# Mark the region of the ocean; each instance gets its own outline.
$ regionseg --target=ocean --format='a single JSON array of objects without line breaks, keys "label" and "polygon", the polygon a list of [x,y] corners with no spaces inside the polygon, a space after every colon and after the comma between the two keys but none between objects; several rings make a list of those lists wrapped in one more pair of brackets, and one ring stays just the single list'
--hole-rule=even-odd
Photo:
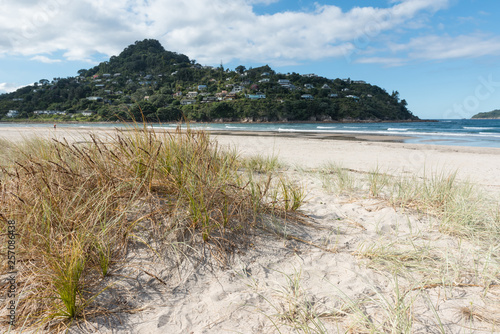
[{"label": "ocean", "polygon": [[[403,142],[430,145],[444,145],[500,148],[500,120],[472,120],[468,119],[458,120],[437,120],[433,122],[374,123],[194,123],[189,126],[193,129],[199,129],[223,131],[267,131],[279,133],[294,132],[352,134],[366,134],[396,136],[408,136]],[[111,123],[80,123],[78,124],[58,124],[58,128],[71,127],[91,128],[96,127],[121,127],[126,125]],[[47,127],[47,124],[26,124],[0,123],[0,137],[2,127],[24,127],[28,126],[39,127]],[[152,127],[176,128],[177,124],[172,123],[156,124]]]}]

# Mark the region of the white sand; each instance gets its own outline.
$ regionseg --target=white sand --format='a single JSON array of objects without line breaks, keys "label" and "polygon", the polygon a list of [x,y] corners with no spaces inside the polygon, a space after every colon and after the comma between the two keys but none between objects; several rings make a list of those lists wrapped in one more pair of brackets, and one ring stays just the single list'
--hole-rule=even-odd
[{"label": "white sand", "polygon": [[469,179],[476,183],[496,189],[500,189],[500,148],[484,148],[397,143],[386,142],[329,140],[298,138],[266,137],[217,136],[216,138],[221,145],[228,145],[236,147],[245,155],[259,154],[266,155],[278,155],[280,159],[291,165],[295,165],[307,168],[317,168],[326,162],[337,162],[350,169],[367,172],[378,168],[382,171],[397,174],[401,173],[422,175],[439,172],[458,172],[458,176],[462,179]]},{"label": "white sand", "polygon": [[[378,168],[382,171],[397,174],[401,173],[421,175],[444,172],[449,173],[457,171],[459,177],[463,180],[469,179],[475,183],[495,189],[500,189],[500,148],[484,148],[396,143],[392,142],[329,140],[292,137],[236,136],[220,135],[212,137],[222,145],[237,148],[242,155],[249,155],[258,154],[267,156],[278,155],[281,160],[292,166],[299,166],[303,168],[314,169],[328,162],[336,162],[350,169],[367,172]],[[59,128],[55,131],[50,123],[45,127],[0,127],[0,138],[15,141],[36,136],[44,138],[68,138],[76,141],[89,140],[89,133],[105,135],[113,131],[108,128]],[[361,136],[360,138],[380,138],[380,136]]]},{"label": "white sand", "polygon": [[[116,284],[101,297],[113,314],[107,317],[90,318],[82,329],[72,328],[72,332],[134,333],[294,333],[293,324],[284,315],[299,319],[301,313],[320,315],[319,320],[303,321],[312,327],[319,322],[325,333],[370,332],[370,327],[363,324],[362,313],[382,332],[402,333],[402,329],[390,327],[397,322],[396,306],[409,308],[398,314],[411,314],[412,333],[439,333],[442,328],[445,333],[500,333],[500,323],[494,324],[489,320],[467,322],[461,309],[472,305],[478,312],[499,318],[500,288],[494,285],[487,289],[472,277],[482,277],[484,282],[500,284],[498,247],[494,245],[489,259],[483,249],[465,240],[441,233],[432,219],[391,207],[382,199],[341,196],[326,192],[316,174],[295,169],[315,170],[326,162],[337,162],[354,171],[370,171],[378,166],[380,171],[395,175],[420,175],[458,170],[460,180],[469,179],[495,193],[500,189],[500,150],[494,149],[430,146],[389,143],[270,137],[216,136],[220,145],[237,147],[245,155],[276,155],[289,166],[287,174],[307,187],[309,194],[307,202],[300,211],[309,217],[307,224],[269,225],[269,229],[306,241],[288,240],[257,230],[253,247],[236,253],[228,267],[222,268],[216,263],[198,263],[195,258],[184,260],[178,270],[172,269],[172,259],[152,257],[138,244],[129,255],[124,268],[114,273],[108,280]],[[410,291],[398,300],[394,275],[360,254],[369,248],[389,244],[388,250],[423,250],[420,263],[429,263],[413,277],[403,275],[398,281],[400,291]],[[413,281],[436,283],[419,292]],[[2,129],[1,137],[20,138],[14,131]],[[438,273],[453,282],[452,286],[440,286]],[[54,136],[53,129],[33,131],[48,136]]]}]

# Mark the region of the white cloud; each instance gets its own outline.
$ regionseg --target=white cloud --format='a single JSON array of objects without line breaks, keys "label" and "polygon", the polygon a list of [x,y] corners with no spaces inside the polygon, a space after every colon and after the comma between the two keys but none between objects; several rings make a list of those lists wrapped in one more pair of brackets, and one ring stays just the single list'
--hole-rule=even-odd
[{"label": "white cloud", "polygon": [[482,34],[470,34],[457,36],[441,35],[442,36],[435,35],[413,38],[406,44],[395,44],[391,46],[392,51],[397,52],[403,52],[407,53],[409,58],[413,59],[434,60],[438,60],[460,58],[468,58],[497,55],[500,55],[500,37],[492,37]]},{"label": "white cloud", "polygon": [[407,50],[410,57],[412,58],[428,60],[438,60],[460,58],[470,58],[495,55],[500,55],[500,37],[490,37],[480,34],[474,34],[470,35],[462,35],[454,37],[448,36],[429,36],[412,39],[408,44],[403,46]]},{"label": "white cloud", "polygon": [[11,83],[0,83],[0,93],[9,93],[14,91],[22,87],[24,87]]},{"label": "white cloud", "polygon": [[[347,50],[365,48],[367,44],[375,44],[381,36],[401,27],[418,21],[418,16],[423,13],[432,13],[447,6],[449,0],[407,0],[394,2],[389,8],[356,7],[346,12],[333,5],[317,5],[314,12],[287,11],[270,15],[258,15],[253,11],[252,4],[269,4],[279,0],[194,0],[190,1],[170,0],[118,0],[114,1],[94,0],[28,0],[20,2],[10,1],[4,3],[0,17],[0,53],[16,53],[31,56],[63,51],[63,55],[69,60],[89,60],[93,54],[102,53],[110,56],[119,53],[123,48],[137,40],[156,38],[169,50],[184,53],[202,63],[217,64],[222,60],[227,63],[233,59],[250,60],[257,62],[292,62],[344,56]],[[42,55],[35,60],[48,61]]]},{"label": "white cloud", "polygon": [[281,0],[246,0],[246,3],[251,4],[259,4],[270,5],[270,4],[279,2]]},{"label": "white cloud", "polygon": [[[397,66],[402,65],[411,61],[438,61],[454,59],[473,58],[488,56],[500,56],[500,37],[481,34],[458,35],[457,36],[441,35],[442,36],[435,35],[413,38],[408,43],[404,44],[388,43],[387,53],[379,49],[374,56],[370,57],[366,56],[355,60],[356,63],[373,64],[382,64],[388,66]],[[381,52],[386,55],[380,56]],[[400,57],[393,57],[397,55]]]},{"label": "white cloud", "polygon": [[394,58],[374,57],[369,57],[365,58],[362,58],[356,59],[355,63],[366,64],[382,64],[388,67],[393,67],[400,66],[406,63],[406,60],[401,58]]},{"label": "white cloud", "polygon": [[45,56],[39,55],[32,57],[30,60],[38,61],[44,63],[49,64],[62,62],[61,61],[60,59],[52,59]]}]

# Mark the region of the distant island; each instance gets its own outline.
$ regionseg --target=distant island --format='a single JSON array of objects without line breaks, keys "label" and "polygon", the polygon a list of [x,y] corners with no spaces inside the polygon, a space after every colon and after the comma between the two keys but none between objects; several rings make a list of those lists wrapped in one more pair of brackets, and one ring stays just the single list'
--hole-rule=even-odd
[{"label": "distant island", "polygon": [[362,122],[401,121],[419,121],[407,108],[407,103],[396,90],[390,94],[381,88],[361,80],[323,78],[316,74],[278,73],[267,65],[255,68],[247,68],[241,65],[232,70],[224,68],[223,64],[217,67],[203,66],[185,55],[165,50],[158,40],[147,39],[130,45],[119,54],[90,69],[80,69],[76,77],[43,79],[32,85],[21,88],[14,92],[0,95],[0,119],[14,121],[116,121],[145,120],[149,122],[190,121],[216,122]]},{"label": "distant island", "polygon": [[488,112],[485,112],[479,113],[473,116],[472,115],[472,119],[500,119],[500,109],[499,109]]}]

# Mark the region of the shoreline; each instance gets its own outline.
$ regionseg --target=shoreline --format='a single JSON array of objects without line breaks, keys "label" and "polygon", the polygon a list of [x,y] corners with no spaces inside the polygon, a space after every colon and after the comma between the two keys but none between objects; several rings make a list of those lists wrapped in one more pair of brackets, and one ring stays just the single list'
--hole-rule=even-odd
[{"label": "shoreline", "polygon": [[[311,169],[319,168],[323,164],[334,161],[346,168],[367,173],[377,168],[389,172],[397,172],[397,174],[414,174],[422,177],[438,172],[457,172],[459,179],[472,181],[488,188],[500,189],[500,178],[491,177],[500,174],[500,148],[465,146],[440,145],[439,141],[423,144],[406,143],[402,141],[412,137],[382,135],[350,134],[291,133],[236,131],[210,131],[210,135],[220,146],[237,149],[243,155],[276,156],[288,165]],[[116,132],[115,128],[102,127],[84,128],[59,128],[55,130],[51,127],[5,127],[0,133],[0,138],[15,142],[36,136],[47,139],[58,139],[65,138],[71,142],[87,142],[90,138],[90,134],[106,137]],[[176,129],[164,129],[165,132],[172,132]]]},{"label": "shoreline", "polygon": [[[242,120],[236,121],[229,120],[206,122],[202,121],[176,122],[156,122],[154,123],[148,122],[147,125],[158,125],[170,123],[181,124],[183,125],[188,124],[222,124],[226,123],[231,124],[306,124],[347,124],[352,123],[356,124],[371,123],[419,123],[440,122],[437,120],[428,119],[410,120],[364,120],[345,119],[341,120],[336,120],[314,121],[310,120],[304,121],[290,121],[286,120],[280,121],[240,121]],[[46,120],[27,120],[11,121],[1,120],[0,124],[32,124],[30,123],[39,124],[51,124],[55,123],[62,124],[97,124],[101,123],[106,124],[144,124],[140,122],[134,123],[135,122],[112,121],[90,121],[86,122],[76,121]]]},{"label": "shoreline", "polygon": [[[411,123],[364,123],[306,122],[232,123],[208,123],[204,122],[198,123],[125,123],[121,122],[91,123],[74,122],[56,123],[58,131],[80,129],[91,131],[101,131],[98,129],[120,129],[147,128],[153,131],[169,131],[180,128],[183,130],[188,129],[195,131],[206,131],[215,135],[254,136],[275,136],[288,137],[319,138],[331,140],[349,140],[412,143],[426,145],[437,145],[475,147],[500,147],[500,124],[495,123],[491,125],[485,124],[477,125],[473,122],[466,123],[454,122],[450,120],[440,124],[423,121]],[[35,129],[52,128],[54,123],[0,123],[0,133],[11,131],[10,128],[16,128],[20,131],[27,129]]]},{"label": "shoreline", "polygon": [[350,133],[324,133],[302,132],[299,131],[295,132],[283,132],[261,131],[236,131],[226,130],[222,131],[218,130],[210,130],[208,131],[211,135],[222,136],[232,136],[265,137],[299,138],[319,139],[330,140],[364,141],[391,142],[397,142],[402,143],[406,140],[415,137],[396,135],[375,135],[359,133],[360,134]]},{"label": "shoreline", "polygon": [[295,166],[299,169],[314,170],[324,165],[332,162],[340,164],[344,168],[362,173],[369,173],[376,170],[396,176],[407,175],[415,175],[422,178],[442,173],[447,174],[457,173],[457,178],[462,181],[470,181],[495,192],[500,192],[500,178],[492,177],[494,175],[500,175],[500,148],[461,146],[453,146],[434,144],[409,144],[396,140],[390,140],[368,136],[329,136],[328,140],[321,137],[272,135],[268,136],[250,135],[223,135],[213,135],[219,145],[236,149],[244,156],[258,155],[263,156],[276,156],[287,165]]}]

